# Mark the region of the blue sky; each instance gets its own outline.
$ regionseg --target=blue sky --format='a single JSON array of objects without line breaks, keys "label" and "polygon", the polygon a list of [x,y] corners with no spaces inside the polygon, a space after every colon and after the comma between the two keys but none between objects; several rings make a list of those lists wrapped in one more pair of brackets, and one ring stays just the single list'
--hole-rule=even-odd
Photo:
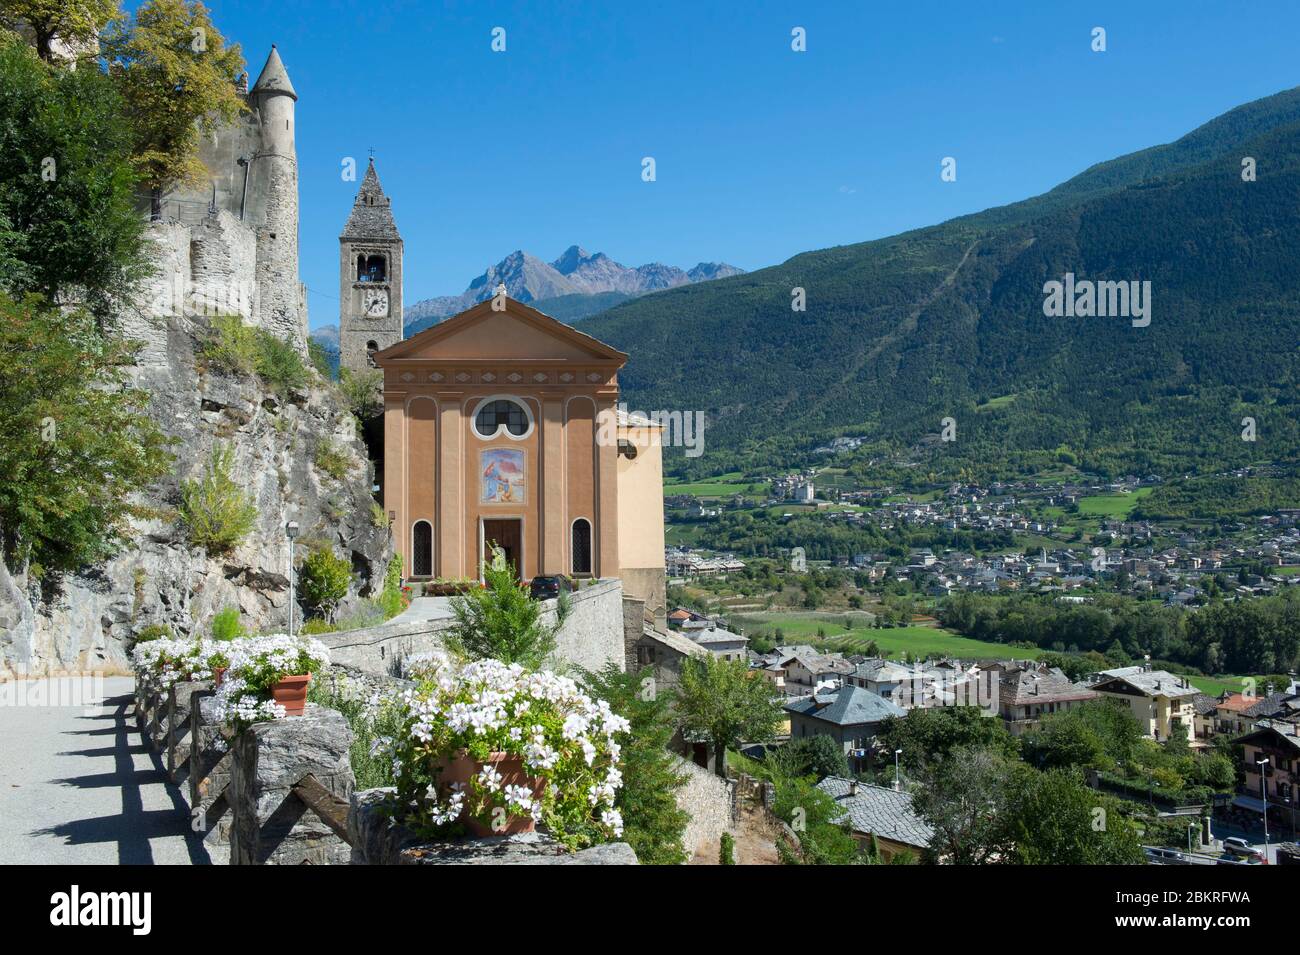
[{"label": "blue sky", "polygon": [[[726,261],[752,271],[810,249],[863,241],[1037,194],[1100,160],[1173,139],[1231,107],[1300,84],[1300,2],[1062,2],[1048,0],[896,3],[650,2],[413,3],[409,2],[211,2],[217,28],[242,45],[254,79],[272,42],[277,43],[300,97],[297,124],[301,193],[301,275],[309,289],[312,327],[337,321],[337,239],[358,185],[339,176],[344,156],[364,164],[371,146],[406,243],[405,302],[461,291],[483,268],[519,247],[550,261],[573,242],[632,266],[654,261],[688,267],[702,260]],[[957,182],[940,181],[940,160],[957,158]],[[808,52],[791,51],[791,29],[806,28]],[[1107,52],[1089,49],[1094,26],[1107,29]],[[643,156],[656,158],[657,182],[641,181]],[[505,27],[507,52],[491,52],[491,30]]]}]

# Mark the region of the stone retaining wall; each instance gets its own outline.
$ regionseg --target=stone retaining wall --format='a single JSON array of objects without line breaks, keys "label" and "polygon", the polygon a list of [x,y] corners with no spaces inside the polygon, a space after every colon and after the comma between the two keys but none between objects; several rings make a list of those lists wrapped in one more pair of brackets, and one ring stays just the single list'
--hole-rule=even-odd
[{"label": "stone retaining wall", "polygon": [[550,836],[537,832],[518,835],[436,842],[423,840],[403,827],[392,825],[385,804],[395,791],[389,787],[353,793],[348,816],[348,830],[354,847],[352,859],[353,864],[383,865],[635,865],[639,862],[627,843],[609,843],[576,852],[568,852]]},{"label": "stone retaining wall", "polygon": [[[626,656],[622,583],[616,579],[606,579],[581,588],[570,595],[570,612],[557,633],[557,655],[562,661],[592,670],[599,670],[608,662],[616,662],[622,667]],[[332,661],[367,672],[395,676],[399,674],[400,662],[409,655],[443,647],[445,634],[455,623],[449,619],[402,621],[400,617],[379,626],[335,633],[320,634],[316,637],[329,648]],[[556,601],[546,601],[541,620],[549,625],[555,625],[557,610]]]},{"label": "stone retaining wall", "polygon": [[733,830],[737,819],[736,785],[734,781],[722,778],[694,763],[678,758],[676,771],[687,775],[689,781],[675,793],[677,805],[691,817],[683,836],[683,844],[690,858],[702,846],[717,843],[722,833]]}]

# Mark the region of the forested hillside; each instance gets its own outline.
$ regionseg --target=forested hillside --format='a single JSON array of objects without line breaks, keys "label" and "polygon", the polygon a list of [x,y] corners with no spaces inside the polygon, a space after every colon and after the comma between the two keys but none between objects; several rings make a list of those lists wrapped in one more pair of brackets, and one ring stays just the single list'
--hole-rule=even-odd
[{"label": "forested hillside", "polygon": [[[1296,410],[1300,346],[1300,90],[1291,90],[1231,111],[1174,143],[1099,164],[1043,196],[879,241],[806,253],[769,269],[629,301],[585,322],[583,329],[633,355],[621,381],[634,407],[701,409],[711,415],[707,452],[691,468],[743,466],[797,456],[832,434],[864,435],[870,440],[862,453],[899,452],[936,474],[1030,472],[1060,461],[1104,473],[1209,473],[1256,462],[1294,463],[1300,439]],[[1151,281],[1151,323],[1141,328],[1120,317],[1046,318],[1043,284],[1068,272],[1083,280]],[[957,441],[938,442],[941,418],[956,420]],[[792,311],[792,288],[806,290],[807,311]],[[1255,418],[1258,441],[1242,440],[1244,417]],[[1255,159],[1257,178],[1243,179],[1243,156]]]}]

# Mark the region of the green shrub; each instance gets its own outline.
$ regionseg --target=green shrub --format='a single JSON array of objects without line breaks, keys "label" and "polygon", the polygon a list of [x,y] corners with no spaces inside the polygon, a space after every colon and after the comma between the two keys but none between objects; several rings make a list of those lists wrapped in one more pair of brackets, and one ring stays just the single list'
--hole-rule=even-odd
[{"label": "green shrub", "polygon": [[226,606],[213,617],[210,628],[211,632],[211,638],[216,641],[230,641],[246,635],[242,625],[238,608],[234,606]]},{"label": "green shrub", "polygon": [[213,317],[209,333],[200,349],[200,356],[212,367],[229,374],[247,377],[256,374],[273,390],[280,394],[304,388],[309,380],[308,369],[297,349],[290,342],[278,338],[266,330],[246,325],[239,315]]},{"label": "green shrub", "polygon": [[347,593],[351,583],[351,564],[346,558],[338,556],[329,547],[320,547],[313,550],[304,561],[300,574],[301,595],[308,605],[314,608],[327,617],[331,615],[339,602]]},{"label": "green shrub", "polygon": [[341,368],[339,378],[340,390],[352,414],[361,421],[374,417],[382,411],[382,394],[383,374],[377,369],[369,369],[358,372]]},{"label": "green shrub", "polygon": [[339,629],[337,625],[320,618],[313,618],[306,621],[301,627],[299,631],[301,635],[309,636],[313,635],[336,632]]},{"label": "green shrub", "polygon": [[456,621],[447,638],[447,645],[460,655],[474,659],[492,658],[508,663],[519,663],[529,668],[541,667],[555,646],[555,632],[540,622],[540,603],[530,597],[528,590],[521,586],[500,548],[494,548],[492,562],[484,568],[484,587],[469,590],[465,595],[451,598],[450,604]]},{"label": "green shrub", "polygon": [[249,376],[257,371],[258,352],[257,329],[245,325],[239,315],[215,316],[211,321],[209,334],[201,346],[200,354],[210,366],[232,375]]},{"label": "green shrub", "polygon": [[191,545],[204,547],[210,554],[222,554],[234,549],[252,530],[256,523],[257,511],[253,500],[232,477],[233,449],[226,445],[218,445],[214,449],[200,480],[184,480],[181,485],[180,517]]},{"label": "green shrub", "polygon": [[719,864],[724,865],[735,865],[734,848],[734,839],[730,833],[725,832],[721,834],[720,841]]},{"label": "green shrub", "polygon": [[337,480],[344,480],[353,462],[352,458],[345,448],[330,439],[322,439],[317,445],[314,458],[315,467]]},{"label": "green shrub", "polygon": [[381,592],[375,601],[384,613],[386,619],[393,617],[405,610],[408,605],[401,588],[402,561],[400,555],[394,555],[388,563]]},{"label": "green shrub", "polygon": [[169,626],[161,624],[151,624],[140,629],[135,636],[135,642],[140,643],[158,639],[171,639],[173,634]]},{"label": "green shrub", "polygon": [[393,694],[382,695],[372,704],[368,702],[370,696],[365,687],[345,677],[326,671],[310,682],[308,692],[308,700],[341,712],[352,731],[353,741],[349,755],[357,790],[395,785],[392,760],[377,751],[374,744],[378,739],[395,737],[402,727],[401,708]]},{"label": "green shrub", "polygon": [[374,527],[385,527],[389,524],[387,513],[381,504],[372,500],[371,505],[371,520]]},{"label": "green shrub", "polygon": [[256,372],[272,390],[281,395],[304,389],[309,381],[308,369],[296,347],[287,341],[278,338],[268,332],[258,329],[256,335],[257,349]]}]

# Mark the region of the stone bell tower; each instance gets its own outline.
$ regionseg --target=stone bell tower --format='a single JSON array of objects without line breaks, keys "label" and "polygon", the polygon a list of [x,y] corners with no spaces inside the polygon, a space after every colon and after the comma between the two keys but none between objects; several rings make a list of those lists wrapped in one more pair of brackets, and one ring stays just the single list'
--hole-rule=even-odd
[{"label": "stone bell tower", "polygon": [[403,244],[391,211],[391,201],[383,192],[372,158],[365,174],[352,211],[340,237],[340,312],[339,333],[340,367],[358,371],[373,367],[369,355],[403,340],[402,258]]}]

